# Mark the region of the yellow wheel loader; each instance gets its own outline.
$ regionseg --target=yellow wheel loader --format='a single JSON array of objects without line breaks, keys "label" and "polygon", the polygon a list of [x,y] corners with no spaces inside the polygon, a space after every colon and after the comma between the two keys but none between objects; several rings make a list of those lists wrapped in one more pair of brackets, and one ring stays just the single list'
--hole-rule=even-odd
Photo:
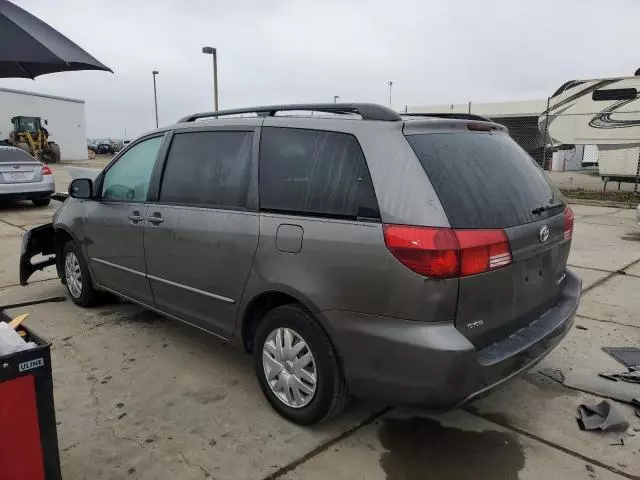
[{"label": "yellow wheel loader", "polygon": [[60,162],[61,157],[61,153],[59,145],[49,140],[49,134],[47,129],[42,125],[40,117],[15,116],[11,120],[14,129],[10,132],[9,138],[5,143],[22,149],[34,157],[46,163],[53,163]]}]

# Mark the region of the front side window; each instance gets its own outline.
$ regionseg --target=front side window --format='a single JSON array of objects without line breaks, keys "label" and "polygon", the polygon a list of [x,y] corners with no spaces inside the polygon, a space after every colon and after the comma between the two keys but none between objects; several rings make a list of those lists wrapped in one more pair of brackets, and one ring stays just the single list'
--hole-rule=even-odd
[{"label": "front side window", "polygon": [[253,135],[251,132],[235,131],[204,131],[200,132],[178,133],[173,138],[164,171],[159,201],[169,203],[234,208],[246,208],[248,191],[251,174],[251,151]]},{"label": "front side window", "polygon": [[105,174],[102,189],[102,200],[107,201],[140,202],[146,201],[151,176],[158,152],[164,137],[155,137],[143,141],[135,145],[121,156],[109,169]]},{"label": "front side window", "polygon": [[371,179],[364,155],[355,137],[349,134],[334,132],[289,128],[265,127],[261,136],[260,157],[260,206],[261,210],[352,219],[363,218],[379,218],[379,211]]}]

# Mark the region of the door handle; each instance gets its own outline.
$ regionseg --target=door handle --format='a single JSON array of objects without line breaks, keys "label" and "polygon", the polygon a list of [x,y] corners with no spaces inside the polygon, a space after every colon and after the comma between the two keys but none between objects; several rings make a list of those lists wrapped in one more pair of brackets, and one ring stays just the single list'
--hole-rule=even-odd
[{"label": "door handle", "polygon": [[157,212],[152,215],[147,217],[147,221],[155,225],[159,225],[160,223],[164,222],[164,220],[158,212]]},{"label": "door handle", "polygon": [[128,218],[131,222],[135,224],[144,220],[144,217],[140,215],[138,211],[134,211],[131,215],[128,216]]}]

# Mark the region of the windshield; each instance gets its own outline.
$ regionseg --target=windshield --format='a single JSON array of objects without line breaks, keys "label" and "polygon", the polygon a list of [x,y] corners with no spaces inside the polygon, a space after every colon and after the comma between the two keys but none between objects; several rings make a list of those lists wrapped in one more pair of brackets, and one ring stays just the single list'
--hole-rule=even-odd
[{"label": "windshield", "polygon": [[33,118],[22,118],[18,120],[18,130],[23,131],[36,132],[38,129],[38,123],[37,119]]}]

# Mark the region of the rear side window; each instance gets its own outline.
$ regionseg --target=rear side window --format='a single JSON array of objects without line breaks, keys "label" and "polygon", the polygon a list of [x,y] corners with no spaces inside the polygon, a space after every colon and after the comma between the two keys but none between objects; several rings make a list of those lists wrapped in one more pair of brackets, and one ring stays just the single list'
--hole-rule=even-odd
[{"label": "rear side window", "polygon": [[[506,134],[447,133],[412,135],[406,136],[425,170],[439,198],[453,228],[504,228],[540,220],[561,213],[563,199],[557,189],[528,154]],[[557,204],[557,207],[538,213],[538,208]]]},{"label": "rear side window", "polygon": [[265,127],[261,136],[260,157],[260,206],[263,210],[351,219],[364,218],[379,218],[379,212],[371,179],[364,155],[357,140],[352,135],[334,132],[287,128]]},{"label": "rear side window", "polygon": [[164,171],[159,198],[160,202],[195,205],[246,208],[251,169],[251,159],[252,133],[235,131],[205,131],[203,132],[177,133],[173,138]]}]

